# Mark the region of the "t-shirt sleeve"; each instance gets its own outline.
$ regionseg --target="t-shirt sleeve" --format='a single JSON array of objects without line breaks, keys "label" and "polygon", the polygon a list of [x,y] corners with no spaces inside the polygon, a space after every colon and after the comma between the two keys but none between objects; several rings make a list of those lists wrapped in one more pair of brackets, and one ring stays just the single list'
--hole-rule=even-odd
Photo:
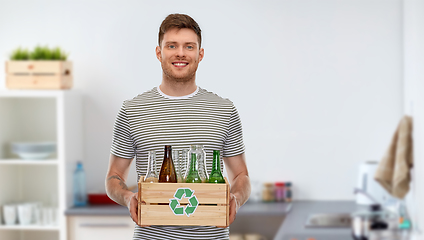
[{"label": "t-shirt sleeve", "polygon": [[223,157],[231,157],[239,155],[245,152],[245,145],[244,147],[242,128],[241,121],[237,110],[235,106],[233,104],[233,107],[230,118],[229,123],[229,128],[228,133],[223,150]]},{"label": "t-shirt sleeve", "polygon": [[116,118],[114,125],[113,132],[113,136],[111,150],[111,154],[121,158],[132,159],[135,155],[135,149],[133,140],[131,136],[130,126],[127,115],[125,105],[125,101]]}]

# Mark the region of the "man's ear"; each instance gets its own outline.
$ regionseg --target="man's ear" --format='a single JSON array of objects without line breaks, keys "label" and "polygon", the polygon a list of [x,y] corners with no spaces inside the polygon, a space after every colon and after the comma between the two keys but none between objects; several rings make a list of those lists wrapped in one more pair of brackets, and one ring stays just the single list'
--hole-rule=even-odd
[{"label": "man's ear", "polygon": [[161,50],[160,46],[157,46],[155,50],[157,59],[161,62],[162,61],[161,54]]},{"label": "man's ear", "polygon": [[204,56],[204,50],[202,47],[199,51],[199,62],[202,61],[202,60]]}]

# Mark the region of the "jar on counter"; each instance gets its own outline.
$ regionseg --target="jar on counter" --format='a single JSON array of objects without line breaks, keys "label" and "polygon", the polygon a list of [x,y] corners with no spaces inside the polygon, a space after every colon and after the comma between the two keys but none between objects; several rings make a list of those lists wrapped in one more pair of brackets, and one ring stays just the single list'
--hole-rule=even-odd
[{"label": "jar on counter", "polygon": [[264,186],[262,192],[262,200],[265,202],[271,202],[275,201],[274,186],[274,184],[272,183],[264,183]]},{"label": "jar on counter", "polygon": [[279,202],[283,202],[285,199],[285,186],[284,182],[276,182],[275,185],[275,201]]},{"label": "jar on counter", "polygon": [[290,182],[286,182],[285,185],[285,201],[287,202],[291,202],[292,200],[292,191],[291,186],[292,188],[292,183]]}]

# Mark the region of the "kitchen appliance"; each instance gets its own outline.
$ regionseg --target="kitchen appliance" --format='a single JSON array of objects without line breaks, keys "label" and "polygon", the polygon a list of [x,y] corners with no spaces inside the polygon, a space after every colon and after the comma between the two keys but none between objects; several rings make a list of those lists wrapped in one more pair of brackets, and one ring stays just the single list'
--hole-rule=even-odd
[{"label": "kitchen appliance", "polygon": [[351,218],[352,237],[356,240],[405,240],[410,239],[410,229],[398,229],[398,219],[397,215],[390,211],[383,209],[382,205],[376,204],[368,205],[368,209],[363,209],[356,212],[352,213]]},{"label": "kitchen appliance", "polygon": [[374,175],[378,166],[378,161],[367,161],[360,164],[359,168],[358,177],[357,188],[358,188],[372,196],[377,202],[374,202],[369,198],[362,194],[356,194],[356,203],[363,205],[369,205],[377,203],[384,204],[388,200],[393,199],[390,195],[378,182],[374,180]]}]

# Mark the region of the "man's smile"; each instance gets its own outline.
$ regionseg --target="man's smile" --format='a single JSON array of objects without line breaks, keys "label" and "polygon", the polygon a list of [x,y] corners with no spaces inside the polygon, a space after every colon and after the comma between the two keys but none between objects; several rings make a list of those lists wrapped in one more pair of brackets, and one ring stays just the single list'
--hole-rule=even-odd
[{"label": "man's smile", "polygon": [[173,62],[172,64],[177,67],[184,67],[188,65],[188,63],[186,62]]}]

